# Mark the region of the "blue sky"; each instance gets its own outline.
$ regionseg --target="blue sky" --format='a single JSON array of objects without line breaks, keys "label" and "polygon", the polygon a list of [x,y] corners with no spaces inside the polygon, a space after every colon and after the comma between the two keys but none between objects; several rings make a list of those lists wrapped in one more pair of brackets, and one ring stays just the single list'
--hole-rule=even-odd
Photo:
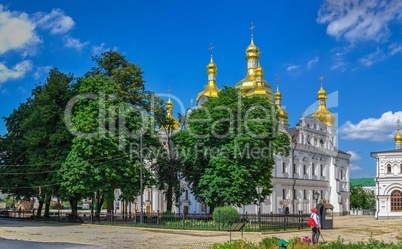
[{"label": "blue sky", "polygon": [[[176,0],[122,1],[39,1],[3,1],[0,5],[0,116],[7,116],[30,96],[32,88],[44,81],[49,68],[56,67],[63,72],[81,76],[93,66],[92,56],[111,49],[117,50],[143,69],[146,88],[160,94],[167,94],[169,89],[187,107],[207,82],[206,67],[210,56],[209,45],[214,44],[213,56],[218,68],[217,83],[220,88],[224,85],[233,86],[246,75],[245,49],[250,43],[250,23],[254,22],[254,42],[261,50],[261,65],[264,69],[266,79],[274,89],[277,74],[281,78],[279,85],[283,98],[282,103],[288,112],[291,126],[296,124],[303,111],[315,103],[320,83],[318,79],[321,73],[325,76],[324,87],[330,96],[328,105],[337,116],[339,130],[339,148],[353,154],[351,177],[373,177],[375,173],[375,160],[370,157],[370,152],[395,149],[393,137],[398,119],[402,119],[401,100],[402,44],[402,2],[398,0],[383,1],[379,0],[277,1],[180,1]],[[6,133],[4,122],[0,120],[0,134]],[[176,103],[175,113],[180,112],[179,103]]]}]

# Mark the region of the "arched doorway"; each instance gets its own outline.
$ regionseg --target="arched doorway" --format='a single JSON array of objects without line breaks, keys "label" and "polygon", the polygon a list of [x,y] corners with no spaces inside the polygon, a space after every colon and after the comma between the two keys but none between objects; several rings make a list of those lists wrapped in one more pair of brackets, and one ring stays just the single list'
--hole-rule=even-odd
[{"label": "arched doorway", "polygon": [[402,192],[398,190],[395,190],[391,192],[391,212],[402,212]]}]

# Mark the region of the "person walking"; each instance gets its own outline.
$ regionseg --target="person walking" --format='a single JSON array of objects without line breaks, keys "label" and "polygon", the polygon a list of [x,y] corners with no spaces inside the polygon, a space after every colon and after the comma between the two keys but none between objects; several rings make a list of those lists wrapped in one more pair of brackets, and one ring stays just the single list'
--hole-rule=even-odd
[{"label": "person walking", "polygon": [[319,240],[321,224],[320,220],[320,216],[317,213],[317,209],[315,208],[311,208],[311,215],[310,217],[314,219],[316,225],[315,226],[311,226],[312,230],[312,241],[313,245],[317,244]]}]

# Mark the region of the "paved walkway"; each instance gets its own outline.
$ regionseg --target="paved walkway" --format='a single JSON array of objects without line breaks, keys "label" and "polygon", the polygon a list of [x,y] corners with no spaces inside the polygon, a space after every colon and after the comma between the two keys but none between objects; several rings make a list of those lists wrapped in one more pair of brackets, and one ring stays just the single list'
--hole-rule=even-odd
[{"label": "paved walkway", "polygon": [[[0,242],[0,248],[13,248],[4,246],[1,244],[7,245],[13,240],[18,240],[18,243],[49,242],[38,248],[135,248],[161,248],[165,249],[188,248],[207,248],[212,244],[218,242],[224,242],[229,240],[229,232],[158,229],[129,227],[105,225],[52,223],[29,221],[22,221],[10,219],[0,219],[0,237],[3,238]],[[396,242],[398,236],[402,238],[402,220],[377,220],[372,216],[344,216],[340,217],[334,217],[334,229],[322,231],[323,236],[326,241],[336,241],[339,237],[346,241],[367,241],[371,238],[388,242]],[[259,242],[262,238],[275,236],[281,238],[287,239],[295,237],[311,236],[310,228],[305,230],[283,231],[271,233],[258,233],[244,232],[244,238],[248,240]],[[237,239],[241,237],[241,232],[233,232],[232,238]],[[25,246],[21,246],[16,248],[25,248]],[[53,244],[57,242],[61,244]]]}]

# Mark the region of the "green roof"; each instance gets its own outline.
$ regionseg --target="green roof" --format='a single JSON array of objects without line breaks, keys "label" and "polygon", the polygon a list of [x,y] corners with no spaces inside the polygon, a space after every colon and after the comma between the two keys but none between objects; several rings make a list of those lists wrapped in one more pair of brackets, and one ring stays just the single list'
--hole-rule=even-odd
[{"label": "green roof", "polygon": [[350,185],[353,186],[372,187],[376,186],[375,185],[375,181],[374,178],[351,178],[350,181]]}]

